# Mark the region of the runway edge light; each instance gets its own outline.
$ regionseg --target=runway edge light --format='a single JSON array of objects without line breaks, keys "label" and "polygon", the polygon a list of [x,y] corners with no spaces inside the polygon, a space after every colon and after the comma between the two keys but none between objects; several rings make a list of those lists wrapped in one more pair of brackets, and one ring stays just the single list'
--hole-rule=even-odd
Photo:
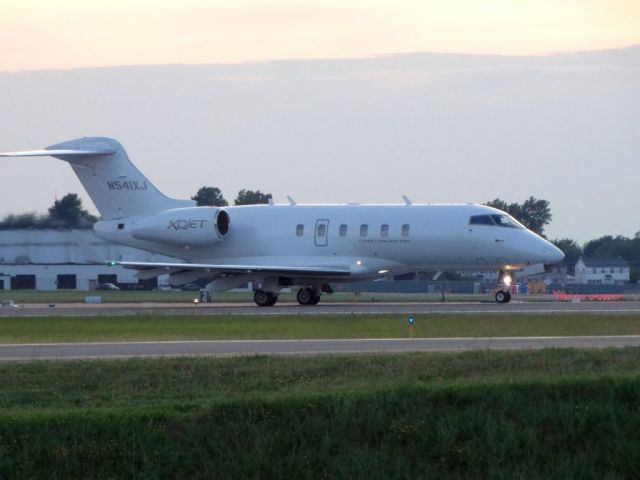
[{"label": "runway edge light", "polygon": [[414,314],[409,314],[407,321],[409,325],[409,335],[412,340],[413,337],[413,327],[415,322],[415,318]]}]

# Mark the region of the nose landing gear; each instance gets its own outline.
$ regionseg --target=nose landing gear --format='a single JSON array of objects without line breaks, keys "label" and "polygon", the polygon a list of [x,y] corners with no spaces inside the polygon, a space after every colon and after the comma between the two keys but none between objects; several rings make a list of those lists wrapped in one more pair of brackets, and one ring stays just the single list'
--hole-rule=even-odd
[{"label": "nose landing gear", "polygon": [[508,303],[511,299],[511,295],[510,288],[512,280],[511,273],[508,271],[500,271],[499,279],[498,280],[499,286],[499,290],[495,294],[495,298],[496,302],[501,303]]},{"label": "nose landing gear", "polygon": [[507,303],[510,301],[511,297],[511,293],[507,290],[498,290],[495,295],[495,298],[496,302],[501,303]]}]

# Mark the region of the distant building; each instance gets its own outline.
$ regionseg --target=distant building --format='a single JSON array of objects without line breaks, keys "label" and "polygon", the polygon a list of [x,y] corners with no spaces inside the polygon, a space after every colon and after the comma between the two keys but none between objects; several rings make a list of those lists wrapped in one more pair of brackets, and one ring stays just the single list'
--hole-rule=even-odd
[{"label": "distant building", "polygon": [[[136,271],[118,266],[112,267],[98,262],[112,260],[165,261],[176,261],[176,259],[152,254],[138,249],[118,245],[98,239],[91,230],[47,230],[25,229],[26,230],[0,230],[0,290],[26,289],[49,290],[67,289],[74,290],[92,290],[102,283],[119,284],[122,288],[139,289],[151,289],[157,287],[158,279],[138,280],[134,275]],[[161,282],[167,277],[160,277]]]},{"label": "distant building", "polygon": [[608,285],[618,285],[628,283],[630,279],[630,268],[628,262],[621,258],[592,258],[580,257],[575,266],[575,281],[579,284],[590,284],[597,285],[601,284]]},{"label": "distant building", "polygon": [[576,283],[575,276],[570,273],[574,271],[574,264],[565,262],[560,263],[549,266],[547,271],[544,273],[522,277],[522,281],[543,281],[546,285],[555,284],[563,285]]}]

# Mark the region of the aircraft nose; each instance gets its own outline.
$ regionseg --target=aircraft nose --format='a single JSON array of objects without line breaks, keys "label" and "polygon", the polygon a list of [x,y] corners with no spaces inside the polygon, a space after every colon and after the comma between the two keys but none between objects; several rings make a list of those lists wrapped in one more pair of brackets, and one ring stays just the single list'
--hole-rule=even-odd
[{"label": "aircraft nose", "polygon": [[554,264],[562,262],[566,255],[558,248],[554,245],[548,242],[544,242],[547,244],[543,248],[542,254],[543,254],[545,264]]}]

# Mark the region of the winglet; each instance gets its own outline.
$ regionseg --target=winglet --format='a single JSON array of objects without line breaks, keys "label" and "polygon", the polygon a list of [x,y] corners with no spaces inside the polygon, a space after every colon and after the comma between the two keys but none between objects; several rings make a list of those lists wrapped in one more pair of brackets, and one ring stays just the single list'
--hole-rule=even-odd
[{"label": "winglet", "polygon": [[402,197],[404,201],[406,206],[412,205],[413,203],[406,195],[402,195]]},{"label": "winglet", "polygon": [[290,205],[292,206],[297,205],[297,202],[289,195],[286,196],[286,197],[288,200]]}]

